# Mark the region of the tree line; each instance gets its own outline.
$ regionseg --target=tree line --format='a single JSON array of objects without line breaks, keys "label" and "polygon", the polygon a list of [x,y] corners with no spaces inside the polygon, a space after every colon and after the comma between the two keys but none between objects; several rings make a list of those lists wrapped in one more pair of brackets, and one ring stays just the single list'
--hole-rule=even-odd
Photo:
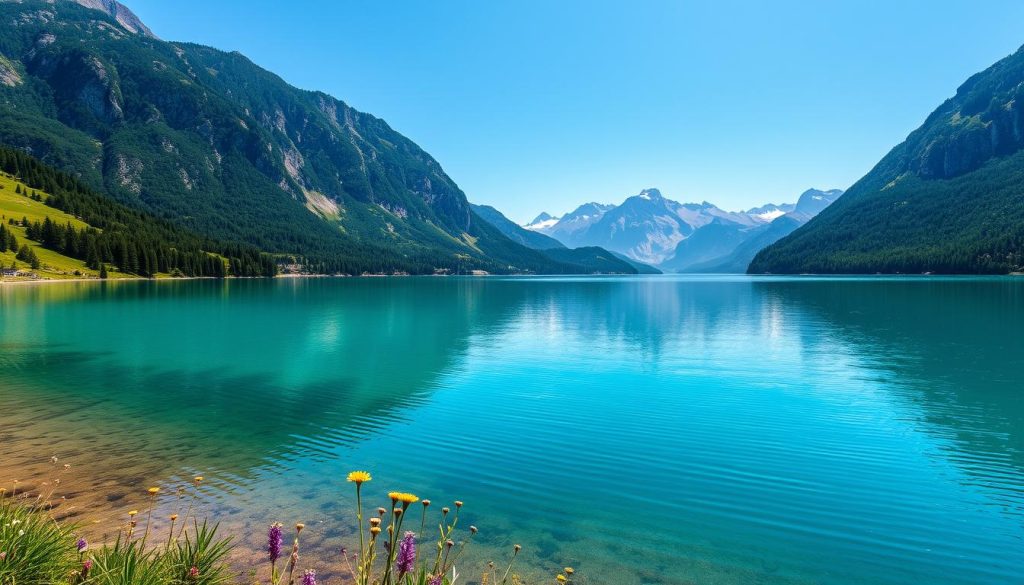
[{"label": "tree line", "polygon": [[76,217],[89,226],[77,230],[71,223],[61,225],[49,218],[31,223],[25,218],[20,223],[26,230],[26,237],[66,256],[84,261],[91,268],[105,273],[106,265],[116,266],[122,272],[148,277],[163,273],[185,276],[219,277],[232,276],[273,276],[278,270],[272,257],[251,246],[225,243],[193,234],[166,221],[127,207],[93,191],[70,175],[52,169],[27,154],[10,148],[0,147],[0,170],[18,178],[30,188],[48,193],[49,197],[33,196],[26,192],[22,194]]}]

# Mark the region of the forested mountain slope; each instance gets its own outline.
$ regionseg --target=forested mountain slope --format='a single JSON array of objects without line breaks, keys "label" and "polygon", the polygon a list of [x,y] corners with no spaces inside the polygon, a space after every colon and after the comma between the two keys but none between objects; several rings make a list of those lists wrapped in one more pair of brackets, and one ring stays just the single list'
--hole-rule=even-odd
[{"label": "forested mountain slope", "polygon": [[[0,0],[0,137],[0,142],[25,150],[124,203],[217,239],[250,244],[271,252],[294,255],[319,271],[352,273],[388,271],[485,270],[496,272],[579,272],[584,268],[559,262],[513,242],[473,213],[463,192],[430,155],[382,121],[324,93],[296,89],[241,55],[192,44],[163,42],[121,10],[93,10],[70,0]],[[103,9],[111,2],[87,0]]]},{"label": "forested mountain slope", "polygon": [[192,234],[182,228],[138,210],[129,208],[93,191],[73,177],[50,168],[19,151],[0,147],[0,239],[0,262],[5,268],[22,269],[43,278],[130,276],[273,276],[276,271],[275,260],[250,246],[227,244]]},{"label": "forested mountain slope", "polygon": [[1020,50],[970,78],[917,129],[836,202],[803,227],[757,255],[749,266],[750,273],[1003,273],[1020,270],[1024,264],[1024,58],[1024,51]]}]

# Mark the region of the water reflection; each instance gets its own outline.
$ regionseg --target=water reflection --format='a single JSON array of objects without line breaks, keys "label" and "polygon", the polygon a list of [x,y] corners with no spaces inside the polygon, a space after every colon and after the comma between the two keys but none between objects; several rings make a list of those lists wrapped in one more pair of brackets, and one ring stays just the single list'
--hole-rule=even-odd
[{"label": "water reflection", "polygon": [[[337,479],[349,466],[373,468],[380,479],[426,494],[455,494],[473,503],[482,531],[480,561],[498,554],[513,536],[525,544],[524,565],[551,571],[569,561],[607,583],[899,583],[917,579],[935,583],[1001,582],[1017,576],[1021,565],[1024,415],[1018,375],[1024,368],[1024,281],[997,279],[775,279],[736,277],[662,277],[658,278],[300,280],[63,285],[0,289],[1,422],[11,465],[24,466],[58,451],[66,457],[97,458],[106,491],[130,497],[134,485],[171,481],[199,470],[210,478],[208,508],[251,535],[282,510],[314,521],[309,543],[326,551],[338,548],[351,533]],[[115,497],[110,514],[125,505]]]},{"label": "water reflection", "polygon": [[[854,347],[860,359],[885,376],[888,391],[913,404],[919,428],[953,444],[945,448],[950,461],[987,486],[999,486],[1004,492],[998,501],[1011,507],[1018,516],[1024,512],[1019,492],[1024,463],[1024,389],[1020,376],[1024,366],[1024,282],[1011,279],[905,279],[884,281],[850,280],[810,282],[788,281],[755,284],[761,294],[776,301],[786,312],[824,320],[831,334]],[[828,351],[806,328],[801,343]]]}]

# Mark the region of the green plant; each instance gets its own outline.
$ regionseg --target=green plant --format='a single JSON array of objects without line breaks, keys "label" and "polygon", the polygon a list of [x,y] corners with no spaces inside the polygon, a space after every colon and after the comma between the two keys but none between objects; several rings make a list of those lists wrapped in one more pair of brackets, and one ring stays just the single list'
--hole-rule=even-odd
[{"label": "green plant", "polygon": [[166,585],[170,582],[163,562],[156,550],[146,550],[143,541],[119,536],[115,544],[103,547],[91,557],[92,565],[83,581],[90,584],[101,585]]},{"label": "green plant", "polygon": [[[193,478],[191,499],[179,526],[176,521],[188,489],[180,488],[167,532],[154,532],[151,525],[161,488],[148,488],[148,509],[128,511],[128,522],[121,526],[115,541],[92,549],[84,538],[75,537],[76,525],[60,523],[49,512],[52,489],[60,484],[57,476],[42,485],[51,486],[51,492],[30,496],[0,488],[0,585],[228,585],[238,581],[227,560],[233,546],[231,538],[218,537],[218,527],[191,516],[203,477]],[[369,518],[364,518],[362,486],[373,478],[366,472],[352,472],[347,478],[356,485],[360,546],[357,554],[342,550],[342,563],[357,585],[455,585],[461,582],[457,565],[468,545],[478,531],[475,526],[459,529],[460,501],[441,509],[439,517],[429,515],[431,502],[405,492],[388,492],[389,505],[375,509]],[[305,524],[296,524],[289,556],[282,557],[283,536],[280,523],[274,523],[267,532],[271,585],[317,585],[316,570],[299,566],[300,538]],[[490,563],[482,573],[481,582],[487,585],[523,585],[522,579],[512,569],[522,548],[515,544],[506,563]],[[573,569],[567,567],[554,578],[557,583],[572,583]],[[419,533],[403,529],[409,524],[419,520]],[[433,526],[436,519],[436,537],[427,537]],[[251,576],[252,583],[261,583],[254,572]],[[56,474],[62,473],[53,457]]]},{"label": "green plant", "polygon": [[234,576],[227,568],[224,560],[231,548],[231,539],[217,539],[217,524],[211,527],[204,521],[201,525],[194,521],[193,533],[186,532],[184,541],[177,541],[163,553],[171,584],[178,585],[221,585],[231,582]]},{"label": "green plant", "polygon": [[42,511],[33,507],[15,503],[13,497],[3,498],[4,491],[0,489],[0,585],[47,585],[63,581],[79,565],[74,550],[73,526],[59,524]]}]

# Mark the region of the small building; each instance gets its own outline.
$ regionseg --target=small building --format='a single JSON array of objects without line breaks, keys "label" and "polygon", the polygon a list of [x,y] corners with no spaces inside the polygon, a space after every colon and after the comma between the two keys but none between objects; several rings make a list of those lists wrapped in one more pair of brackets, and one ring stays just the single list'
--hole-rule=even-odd
[{"label": "small building", "polygon": [[0,276],[7,277],[14,277],[18,275],[18,270],[11,268],[2,268],[0,271]]}]

